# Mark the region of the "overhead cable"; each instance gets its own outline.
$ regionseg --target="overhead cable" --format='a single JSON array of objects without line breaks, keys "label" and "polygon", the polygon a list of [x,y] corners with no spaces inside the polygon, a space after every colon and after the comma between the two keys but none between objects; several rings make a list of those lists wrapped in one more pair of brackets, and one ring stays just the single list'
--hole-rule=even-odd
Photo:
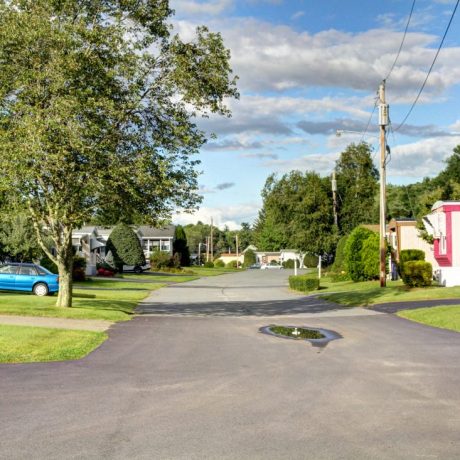
[{"label": "overhead cable", "polygon": [[435,55],[431,65],[428,71],[425,79],[417,95],[408,112],[401,123],[400,123],[398,127],[393,130],[398,131],[405,123],[412,112],[420,97],[424,89],[428,79],[435,64],[439,54],[441,50],[450,27],[457,10],[460,0],[457,0],[444,34],[437,51]]},{"label": "overhead cable", "polygon": [[413,0],[412,6],[410,12],[406,25],[401,43],[398,51],[394,61],[390,69],[390,70],[384,80],[388,80],[398,60],[405,41],[409,25],[411,20],[415,5],[416,1],[417,0]]}]

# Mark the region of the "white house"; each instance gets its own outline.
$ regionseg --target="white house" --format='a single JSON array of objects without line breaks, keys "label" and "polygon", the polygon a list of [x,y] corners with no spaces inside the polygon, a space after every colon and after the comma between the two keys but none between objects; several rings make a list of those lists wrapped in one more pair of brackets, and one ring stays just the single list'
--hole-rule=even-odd
[{"label": "white house", "polygon": [[437,270],[438,281],[445,286],[455,286],[460,285],[460,201],[437,201],[432,208],[432,212],[423,218],[425,227],[427,231],[434,239],[434,257],[439,267]]},{"label": "white house", "polygon": [[[104,259],[106,255],[106,247],[107,241],[114,227],[85,226],[72,232],[72,244],[75,250],[76,254],[85,258],[87,262],[86,275],[94,275],[96,272],[96,264]],[[145,225],[133,228],[141,243],[146,258],[149,258],[153,251],[158,250],[169,253],[171,256],[173,253],[173,246],[175,227],[172,225],[159,229],[149,226]]]}]

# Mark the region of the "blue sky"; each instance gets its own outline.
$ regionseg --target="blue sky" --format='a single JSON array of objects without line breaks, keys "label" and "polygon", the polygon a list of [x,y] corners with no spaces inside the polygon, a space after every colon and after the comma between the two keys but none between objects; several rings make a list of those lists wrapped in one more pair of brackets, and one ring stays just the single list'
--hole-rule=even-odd
[{"label": "blue sky", "polygon": [[[272,173],[282,174],[293,169],[314,170],[323,175],[330,174],[339,155],[349,143],[361,141],[362,134],[347,133],[338,138],[335,134],[337,129],[363,132],[371,115],[379,84],[388,74],[401,42],[413,0],[323,0],[171,0],[171,6],[175,9],[174,28],[184,38],[191,37],[195,26],[203,24],[222,33],[226,46],[231,49],[233,70],[239,77],[240,101],[228,101],[234,115],[230,119],[215,117],[199,121],[201,129],[218,136],[203,147],[200,156],[202,174],[199,181],[204,200],[199,210],[193,215],[181,213],[173,218],[174,222],[184,224],[201,220],[237,228],[241,222],[253,222],[261,205],[260,192],[268,175]],[[458,11],[424,92],[406,124],[387,138],[393,154],[388,167],[388,182],[396,184],[412,183],[426,176],[436,175],[443,167],[443,162],[460,142],[460,11]],[[387,96],[393,128],[397,128],[411,105],[426,75],[456,2],[451,0],[417,0],[400,58],[387,82]],[[377,112],[364,139],[373,145],[377,158]]]}]

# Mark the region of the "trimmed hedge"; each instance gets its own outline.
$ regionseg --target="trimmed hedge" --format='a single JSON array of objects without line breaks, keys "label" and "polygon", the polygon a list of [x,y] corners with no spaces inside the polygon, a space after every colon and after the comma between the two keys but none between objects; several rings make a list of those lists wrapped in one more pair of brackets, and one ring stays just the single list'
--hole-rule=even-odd
[{"label": "trimmed hedge", "polygon": [[219,259],[217,259],[214,263],[214,267],[219,268],[224,268],[225,266],[225,262],[223,260]]},{"label": "trimmed hedge", "polygon": [[411,287],[421,287],[430,286],[432,283],[432,267],[431,263],[420,260],[410,260],[405,262],[402,267],[402,277],[405,284]]},{"label": "trimmed hedge", "polygon": [[215,265],[214,264],[212,261],[208,261],[204,263],[204,267],[207,268],[214,268]]},{"label": "trimmed hedge", "polygon": [[230,261],[226,264],[226,268],[237,268],[237,261],[235,260],[231,261]]},{"label": "trimmed hedge", "polygon": [[346,271],[345,258],[344,249],[349,235],[345,235],[340,238],[337,244],[335,254],[334,263],[332,264],[331,271],[335,273],[341,273]]},{"label": "trimmed hedge", "polygon": [[318,290],[320,286],[320,280],[307,275],[300,275],[296,276],[289,276],[289,284],[290,288],[298,291],[305,292],[316,290]]}]

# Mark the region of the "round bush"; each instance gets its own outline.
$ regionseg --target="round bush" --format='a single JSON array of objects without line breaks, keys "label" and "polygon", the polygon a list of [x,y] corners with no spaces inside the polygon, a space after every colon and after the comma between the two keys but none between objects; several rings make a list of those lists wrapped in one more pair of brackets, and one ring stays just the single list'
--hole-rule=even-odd
[{"label": "round bush", "polygon": [[214,267],[218,268],[222,268],[225,267],[225,264],[223,260],[219,259],[214,262]]},{"label": "round bush", "polygon": [[344,250],[346,270],[349,274],[352,280],[356,282],[366,280],[367,278],[364,271],[364,261],[362,255],[362,248],[365,240],[375,233],[370,230],[363,227],[356,227],[350,234],[346,242]]},{"label": "round bush", "polygon": [[212,261],[208,261],[204,263],[204,267],[207,268],[214,268],[214,263]]},{"label": "round bush", "polygon": [[227,268],[237,268],[237,261],[235,260],[228,262],[226,265]]},{"label": "round bush", "polygon": [[295,261],[292,259],[288,259],[282,263],[283,267],[287,269],[294,269]]},{"label": "round bush", "polygon": [[305,267],[310,268],[316,268],[318,265],[318,258],[316,255],[312,254],[306,254],[304,257],[303,263]]}]

